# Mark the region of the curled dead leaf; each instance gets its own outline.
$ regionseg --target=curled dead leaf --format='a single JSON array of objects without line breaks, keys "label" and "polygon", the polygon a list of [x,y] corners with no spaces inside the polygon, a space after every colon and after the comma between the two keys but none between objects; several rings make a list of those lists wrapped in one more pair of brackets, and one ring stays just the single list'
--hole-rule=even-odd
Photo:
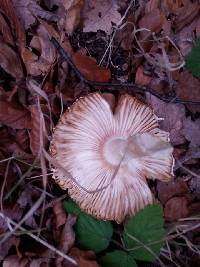
[{"label": "curled dead leaf", "polygon": [[[75,240],[75,234],[73,228],[74,223],[75,225],[76,220],[76,216],[72,215],[73,214],[68,214],[66,223],[65,224],[63,228],[61,233],[60,234],[60,239],[58,247],[59,250],[66,254],[67,254],[74,244]],[[56,259],[56,266],[58,267],[62,267],[63,258],[59,256]]]},{"label": "curled dead leaf", "polygon": [[177,179],[177,180],[166,183],[159,181],[157,185],[158,197],[161,202],[163,205],[170,199],[175,196],[181,196],[190,192],[189,191],[187,184],[181,179]]},{"label": "curled dead leaf", "polygon": [[175,12],[176,16],[175,20],[174,21],[174,26],[176,30],[176,31],[180,31],[183,27],[193,21],[194,18],[198,15],[200,7],[198,2],[192,2],[189,0],[185,0],[181,7],[177,8]]},{"label": "curled dead leaf", "polygon": [[22,68],[21,63],[17,54],[13,49],[6,44],[2,42],[0,42],[0,64],[3,69],[11,75],[18,80],[22,78],[23,76],[23,72]]},{"label": "curled dead leaf", "polygon": [[[46,29],[46,27],[41,24],[38,28],[37,31],[37,35],[33,37],[33,38],[30,44],[30,48],[24,48],[22,52],[22,57],[25,65],[27,69],[28,74],[35,76],[42,74],[46,74],[51,68],[56,58],[56,53],[55,48],[50,40],[49,33]],[[37,49],[40,54],[39,56],[35,54],[32,50],[32,48]]]},{"label": "curled dead leaf", "polygon": [[181,197],[174,197],[172,198],[168,201],[167,202],[164,209],[164,215],[166,220],[169,221],[175,221],[181,218],[183,218],[189,216],[190,212],[191,212],[189,206],[191,203],[191,195],[188,194]]},{"label": "curled dead leaf", "polygon": [[30,259],[32,258],[24,257],[20,258],[16,255],[10,255],[12,256],[8,256],[3,262],[3,267],[14,267],[12,266],[19,267],[46,267],[50,266],[49,264],[50,260],[46,258]]},{"label": "curled dead leaf", "polygon": [[[98,263],[95,260],[96,257],[94,252],[92,251],[82,251],[77,248],[73,247],[70,252],[70,256],[74,257],[77,260],[78,264],[79,267],[100,267]],[[64,267],[74,267],[71,264],[69,265],[64,265]]]},{"label": "curled dead leaf", "polygon": [[66,223],[67,216],[65,211],[63,210],[62,205],[60,201],[55,201],[53,204],[53,210],[54,216],[55,220],[54,218],[54,223],[56,227],[57,228],[58,228]]},{"label": "curled dead leaf", "polygon": [[[30,142],[30,148],[32,152],[33,155],[37,155],[41,148],[41,146],[46,146],[48,141],[46,133],[47,128],[45,127],[49,124],[45,123],[43,113],[41,115],[40,109],[39,111],[37,105],[31,105],[30,104],[29,109],[31,113],[31,119],[30,123],[31,123]],[[41,139],[42,137],[42,141]],[[48,129],[49,131],[49,128]]]},{"label": "curled dead leaf", "polygon": [[8,43],[9,44],[14,46],[15,45],[12,34],[11,35],[11,31],[5,19],[1,13],[0,16],[0,32],[3,37],[4,42]]},{"label": "curled dead leaf", "polygon": [[11,23],[11,27],[17,38],[17,42],[16,42],[21,52],[21,50],[25,45],[26,39],[24,30],[20,22],[18,16],[17,18],[16,10],[13,4],[14,1],[6,0],[1,0],[0,3],[0,8],[4,13],[7,17],[10,23]]},{"label": "curled dead leaf", "polygon": [[79,52],[76,52],[76,53],[72,55],[72,58],[73,62],[79,71],[80,71],[84,78],[90,81],[99,82],[107,82],[110,80],[111,76],[111,71],[108,69],[101,67],[98,66],[94,58],[84,55]]},{"label": "curled dead leaf", "polygon": [[0,122],[5,125],[14,129],[30,129],[30,113],[27,109],[20,105],[13,102],[9,102],[5,100],[1,100],[0,98]]}]

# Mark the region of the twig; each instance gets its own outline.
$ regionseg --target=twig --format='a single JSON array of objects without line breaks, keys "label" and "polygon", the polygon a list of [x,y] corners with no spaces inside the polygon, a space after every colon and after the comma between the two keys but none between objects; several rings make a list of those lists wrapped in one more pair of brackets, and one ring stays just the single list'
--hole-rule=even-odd
[{"label": "twig", "polygon": [[196,172],[194,172],[190,170],[184,166],[183,166],[181,162],[177,160],[177,164],[178,164],[180,168],[187,172],[189,174],[200,179],[200,175],[195,173]]},{"label": "twig", "polygon": [[24,232],[24,234],[26,234],[38,242],[46,247],[52,251],[65,259],[73,264],[77,266],[78,265],[76,261],[72,258],[66,255],[61,251],[57,249],[53,246],[48,243],[37,236],[27,231],[24,227],[20,226],[17,227],[17,222],[16,224],[13,220],[6,216],[1,212],[0,213],[0,217],[2,217],[5,221],[6,219],[7,224],[9,225],[13,224],[12,225],[18,228]]},{"label": "twig", "polygon": [[193,101],[180,99],[176,98],[173,96],[163,96],[159,94],[155,91],[147,87],[138,85],[133,83],[129,83],[111,82],[98,82],[92,81],[85,79],[81,73],[77,68],[67,53],[53,36],[51,40],[51,41],[57,49],[59,53],[67,62],[74,71],[76,75],[80,80],[82,82],[93,87],[97,86],[98,87],[125,87],[132,89],[134,92],[138,92],[143,93],[148,92],[157,97],[165,102],[169,103],[179,103],[183,104],[200,105],[200,101]]}]

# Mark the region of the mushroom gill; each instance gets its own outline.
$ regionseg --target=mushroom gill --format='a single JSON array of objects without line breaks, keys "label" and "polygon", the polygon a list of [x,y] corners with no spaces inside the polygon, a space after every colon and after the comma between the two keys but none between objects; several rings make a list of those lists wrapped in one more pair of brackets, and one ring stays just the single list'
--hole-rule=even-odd
[{"label": "mushroom gill", "polygon": [[120,223],[128,216],[132,215],[145,206],[153,202],[153,198],[150,190],[146,182],[146,178],[158,179],[164,181],[169,181],[172,177],[174,160],[172,154],[173,150],[169,142],[169,134],[159,129],[158,120],[152,109],[135,98],[127,94],[121,96],[115,109],[114,113],[106,100],[98,92],[79,99],[73,104],[71,108],[62,115],[55,129],[50,148],[51,155],[59,165],[54,166],[53,172],[53,176],[56,181],[63,189],[67,189],[70,196],[80,207],[84,211],[98,218],[106,220],[114,220]]}]

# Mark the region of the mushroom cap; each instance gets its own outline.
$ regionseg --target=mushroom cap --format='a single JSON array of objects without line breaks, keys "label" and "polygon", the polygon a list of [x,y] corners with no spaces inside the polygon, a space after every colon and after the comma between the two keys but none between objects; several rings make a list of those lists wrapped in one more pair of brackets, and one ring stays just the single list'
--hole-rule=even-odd
[{"label": "mushroom cap", "polygon": [[115,109],[114,113],[106,100],[98,92],[79,99],[73,104],[71,108],[62,115],[55,129],[50,148],[50,152],[55,161],[55,165],[53,169],[53,177],[56,181],[63,189],[67,189],[70,196],[80,207],[84,211],[100,219],[109,220],[114,220],[119,223],[123,221],[126,217],[134,214],[145,206],[153,202],[153,198],[150,190],[146,182],[146,178],[158,179],[164,181],[169,181],[173,175],[173,168],[174,160],[172,154],[173,149],[169,142],[169,134],[159,129],[158,119],[151,108],[144,104],[134,97],[126,94],[121,96]]}]

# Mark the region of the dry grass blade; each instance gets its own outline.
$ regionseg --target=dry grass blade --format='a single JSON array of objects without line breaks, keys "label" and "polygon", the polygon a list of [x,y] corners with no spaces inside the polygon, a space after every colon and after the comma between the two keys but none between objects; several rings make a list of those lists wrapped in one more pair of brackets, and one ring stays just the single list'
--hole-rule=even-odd
[{"label": "dry grass blade", "polygon": [[[156,258],[162,267],[165,267],[165,265],[159,258],[152,250],[148,245],[147,243],[147,245],[143,243],[135,237],[132,235],[131,235],[127,232],[126,231],[126,235],[131,239],[135,241],[149,252]],[[129,251],[132,251],[132,249],[129,249]]]},{"label": "dry grass blade", "polygon": [[13,225],[16,229],[16,227],[23,231],[25,233],[32,238],[49,249],[57,254],[62,257],[76,266],[77,266],[77,262],[72,258],[66,255],[48,243],[37,236],[33,234],[28,231],[23,227],[21,226],[16,226],[19,225],[12,220],[6,216],[2,213],[0,211],[0,217],[1,217],[6,220],[8,224]]}]

